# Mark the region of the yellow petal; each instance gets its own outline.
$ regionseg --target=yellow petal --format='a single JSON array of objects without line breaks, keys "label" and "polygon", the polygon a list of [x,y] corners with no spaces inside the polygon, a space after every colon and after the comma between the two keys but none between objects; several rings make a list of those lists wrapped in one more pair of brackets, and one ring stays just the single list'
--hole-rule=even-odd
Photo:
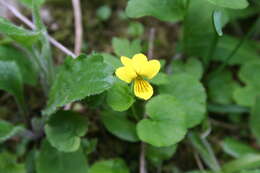
[{"label": "yellow petal", "polygon": [[134,85],[134,92],[136,96],[142,99],[147,100],[153,95],[153,89],[151,85],[146,81],[142,79],[136,79]]},{"label": "yellow petal", "polygon": [[119,67],[116,71],[116,73],[115,71],[117,77],[122,80],[128,83],[130,83],[133,79],[137,77],[137,75],[133,69],[133,68],[126,66],[122,67]]},{"label": "yellow petal", "polygon": [[139,53],[139,54],[134,55],[132,59],[132,63],[133,67],[135,70],[138,75],[141,71],[144,65],[146,65],[148,61],[146,56],[143,54]]},{"label": "yellow petal", "polygon": [[139,74],[148,78],[149,79],[151,79],[159,72],[160,68],[160,62],[157,60],[152,60],[150,61],[143,66],[140,73]]},{"label": "yellow petal", "polygon": [[120,59],[123,65],[126,66],[132,66],[132,60],[129,58],[125,56],[121,56]]}]

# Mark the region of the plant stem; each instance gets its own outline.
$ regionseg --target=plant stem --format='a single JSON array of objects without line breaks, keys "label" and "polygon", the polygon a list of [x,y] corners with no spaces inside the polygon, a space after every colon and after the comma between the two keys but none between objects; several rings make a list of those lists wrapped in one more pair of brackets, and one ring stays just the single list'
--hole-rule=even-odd
[{"label": "plant stem", "polygon": [[75,26],[75,46],[74,53],[77,55],[79,55],[81,51],[83,39],[83,33],[82,20],[81,5],[80,0],[72,0],[74,14]]},{"label": "plant stem", "polygon": [[[36,28],[34,24],[27,18],[23,15],[14,7],[3,0],[0,0],[0,3],[4,6],[11,12],[12,12],[14,16],[15,16],[29,27],[32,29],[35,29]],[[76,58],[76,55],[60,43],[52,37],[46,34],[47,37],[50,42],[50,43],[59,49],[66,54],[72,57],[72,58]]]}]

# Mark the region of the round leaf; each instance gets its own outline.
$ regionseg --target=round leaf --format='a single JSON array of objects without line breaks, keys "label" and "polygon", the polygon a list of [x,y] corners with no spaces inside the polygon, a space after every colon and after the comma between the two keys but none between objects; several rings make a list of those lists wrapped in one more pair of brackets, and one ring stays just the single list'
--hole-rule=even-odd
[{"label": "round leaf", "polygon": [[97,162],[90,168],[89,173],[129,173],[129,170],[127,166],[123,160],[121,159],[110,159],[112,160],[99,161]]},{"label": "round leaf", "polygon": [[45,127],[47,138],[53,147],[54,147],[61,151],[68,152],[77,151],[80,146],[80,137],[84,136],[87,130],[87,123],[86,119],[82,116],[74,112],[68,111],[60,111],[51,116],[50,119]]},{"label": "round leaf", "polygon": [[160,95],[153,98],[148,102],[146,106],[147,113],[151,119],[145,119],[140,121],[137,126],[137,132],[140,139],[152,145],[159,147],[169,146],[177,143],[183,139],[187,131],[186,122],[186,115],[181,104],[173,96],[167,95]]}]

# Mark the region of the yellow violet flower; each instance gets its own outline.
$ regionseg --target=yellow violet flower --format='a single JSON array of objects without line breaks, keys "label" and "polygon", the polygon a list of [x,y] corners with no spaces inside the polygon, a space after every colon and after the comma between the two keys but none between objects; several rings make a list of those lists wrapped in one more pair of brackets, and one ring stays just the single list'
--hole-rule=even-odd
[{"label": "yellow violet flower", "polygon": [[122,63],[124,66],[117,69],[115,73],[118,78],[128,83],[129,83],[134,80],[134,92],[136,96],[145,100],[148,100],[153,94],[153,89],[151,85],[144,79],[152,79],[159,72],[160,68],[160,62],[157,60],[152,60],[148,61],[146,56],[143,54],[139,53],[139,54],[134,55],[132,59],[131,59],[127,57],[123,56],[120,58]]}]

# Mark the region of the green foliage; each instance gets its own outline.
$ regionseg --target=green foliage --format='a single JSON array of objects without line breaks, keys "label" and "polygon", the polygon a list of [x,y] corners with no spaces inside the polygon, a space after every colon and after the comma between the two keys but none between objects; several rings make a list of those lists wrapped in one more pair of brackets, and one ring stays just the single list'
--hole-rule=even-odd
[{"label": "green foliage", "polygon": [[129,57],[130,58],[134,55],[138,53],[142,52],[141,41],[139,39],[133,40],[131,43],[130,41],[126,39],[118,38],[114,37],[112,41],[113,48],[115,53],[118,57],[125,56]]},{"label": "green foliage", "polygon": [[15,48],[14,47],[1,45],[0,48],[0,60],[3,61],[12,61],[16,62],[16,63],[19,68],[21,72],[22,78],[24,83],[27,84],[31,85],[35,85],[37,81],[37,73],[33,63],[31,62],[29,57],[27,56],[22,52]]},{"label": "green foliage", "polygon": [[135,123],[132,122],[122,113],[110,111],[103,111],[101,115],[102,121],[109,132],[118,137],[121,139],[131,142],[135,142],[139,141],[139,138],[137,136]]},{"label": "green foliage", "polygon": [[89,171],[89,173],[128,173],[130,172],[125,163],[122,159],[111,159],[109,160],[99,161],[95,163],[92,166]]},{"label": "green foliage", "polygon": [[23,130],[24,129],[20,126],[15,126],[6,121],[2,120],[0,122],[0,143],[1,143],[7,140]]},{"label": "green foliage", "polygon": [[0,18],[0,33],[4,34],[8,36],[19,43],[26,46],[30,46],[34,43],[39,40],[40,34],[40,32],[36,32],[27,30],[21,27],[19,27],[13,24],[7,20],[1,17]]},{"label": "green foliage", "polygon": [[114,85],[109,91],[108,89],[107,96],[107,100],[106,98],[107,103],[113,110],[118,111],[124,111],[130,108],[132,104],[133,104],[135,100],[130,88],[127,84],[120,81],[119,81],[114,84]]},{"label": "green foliage", "polygon": [[179,103],[183,106],[187,116],[187,126],[190,128],[195,126],[199,124],[204,119],[206,111],[206,96],[205,91],[202,85],[197,79],[190,75],[184,74],[178,74],[170,76],[170,83],[167,85],[163,85],[159,87],[161,93],[169,94],[175,97]]},{"label": "green foliage", "polygon": [[112,86],[114,80],[112,74],[113,72],[111,67],[104,63],[101,55],[97,54],[93,54],[88,56],[83,55],[74,60],[70,57],[66,60],[65,64],[60,67],[55,81],[51,89],[48,102],[47,107],[44,112],[44,114],[51,114],[55,112],[57,108],[65,105],[74,101],[83,99],[88,96],[98,94],[103,92],[108,89]]},{"label": "green foliage", "polygon": [[163,73],[164,72],[160,72],[150,81],[152,84],[159,85],[165,85],[169,83],[170,82],[167,74]]},{"label": "green foliage", "polygon": [[155,147],[151,145],[148,145],[147,150],[147,157],[153,164],[157,165],[161,165],[164,160],[168,160],[169,159],[173,156],[176,151],[177,147],[177,145],[173,145],[168,147]]},{"label": "green foliage", "polygon": [[47,173],[45,172],[52,173],[87,173],[88,168],[86,159],[81,149],[78,150],[74,152],[67,153],[61,152],[52,147],[46,140],[42,142],[41,149],[37,158],[36,163],[36,167],[37,173]]},{"label": "green foliage", "polygon": [[41,5],[46,1],[44,0],[20,0],[21,2],[22,3],[27,6],[27,7],[32,8],[33,4],[33,2],[37,4],[37,5]]},{"label": "green foliage", "polygon": [[50,116],[52,117],[48,120],[48,122],[45,126],[45,130],[47,137],[48,140],[52,146],[56,148],[60,151],[67,152],[73,152],[79,149],[81,141],[80,137],[84,136],[86,134],[87,130],[87,123],[86,118],[79,114],[71,111],[60,111]]},{"label": "green foliage", "polygon": [[242,67],[239,72],[239,77],[246,85],[245,87],[241,87],[236,89],[234,92],[234,98],[237,103],[243,106],[250,106],[250,107],[254,105],[256,97],[260,88],[259,76],[258,75],[260,72],[260,61],[251,61],[242,66]]},{"label": "green foliage", "polygon": [[221,147],[222,145],[223,150],[228,154],[234,157],[235,158],[239,158],[243,156],[244,155],[250,154],[257,153],[257,151],[251,147],[249,145],[239,141],[232,138],[226,137],[222,142]]},{"label": "green foliage", "polygon": [[184,49],[187,54],[191,56],[197,56],[201,57],[205,59],[209,56],[210,52],[210,47],[213,43],[216,35],[214,27],[212,20],[212,15],[215,9],[215,6],[211,4],[204,0],[193,0],[189,1],[189,8],[187,9],[187,13],[184,20],[184,26],[183,35],[184,33],[183,39]]},{"label": "green foliage", "polygon": [[13,155],[7,152],[4,152],[0,153],[0,172],[3,173],[26,173],[25,169],[25,165],[22,163],[17,163],[17,158]]},{"label": "green foliage", "polygon": [[210,78],[208,81],[208,85],[209,95],[210,100],[214,102],[214,103],[223,104],[231,104],[233,101],[233,93],[235,89],[239,87],[237,82],[234,81],[231,72],[227,70],[224,70],[219,73],[214,78]]},{"label": "green foliage", "polygon": [[259,125],[260,121],[260,95],[257,95],[255,102],[255,104],[254,104],[251,112],[250,119],[249,124],[250,122],[250,128],[252,132],[252,133],[256,138],[259,144],[260,140],[260,129]]},{"label": "green foliage", "polygon": [[[255,42],[245,41],[241,46],[238,51],[234,54],[233,58],[229,61],[227,63],[231,65],[239,65],[244,64],[252,60],[257,60],[259,57],[256,46],[254,43]],[[214,60],[222,62],[226,62],[226,58],[232,51],[236,45],[240,40],[237,38],[230,36],[225,36],[225,35],[220,38],[216,47],[213,57]]]},{"label": "green foliage", "polygon": [[143,1],[135,0],[130,0],[127,5],[126,12],[128,16],[133,18],[137,18],[145,16],[152,16],[164,21],[175,22],[182,20],[184,16],[185,6],[185,0],[163,0],[159,1],[155,0],[141,0]]},{"label": "green foliage", "polygon": [[231,161],[223,165],[223,171],[226,173],[235,173],[239,171],[241,171],[245,169],[250,169],[259,168],[260,164],[260,155],[258,154],[250,154],[243,156],[233,161]]},{"label": "green foliage", "polygon": [[213,13],[213,18],[214,26],[218,35],[221,36],[223,35],[222,26],[223,28],[222,16],[222,14],[223,16],[222,11],[217,11],[216,9]]},{"label": "green foliage", "polygon": [[103,21],[105,21],[109,19],[111,15],[112,11],[111,13],[111,8],[109,6],[105,5],[100,7],[97,9],[97,10],[96,14],[99,19]]},{"label": "green foliage", "polygon": [[147,103],[146,108],[146,114],[148,114],[149,118],[144,119],[139,122],[137,126],[137,132],[140,139],[154,146],[159,147],[163,147],[173,145],[181,141],[184,137],[187,131],[186,116],[185,112],[182,106],[175,97],[168,95],[160,95],[153,98]]},{"label": "green foliage", "polygon": [[103,58],[105,63],[113,67],[114,70],[119,67],[123,65],[122,64],[118,58],[110,54],[104,53],[102,53]]},{"label": "green foliage", "polygon": [[177,60],[173,60],[172,63],[172,70],[174,75],[177,74],[181,74],[186,73],[193,76],[198,79],[202,79],[201,78],[203,74],[203,68],[202,64],[198,59],[194,58],[188,58],[185,64],[181,59]]},{"label": "green foliage", "polygon": [[248,0],[227,0],[229,1],[223,0],[207,0],[210,2],[218,6],[227,8],[236,9],[241,9],[245,8],[250,4],[246,1]]},{"label": "green foliage", "polygon": [[128,30],[128,34],[135,37],[135,36],[138,37],[142,36],[144,32],[144,27],[141,23],[137,22],[131,22],[129,25]]},{"label": "green foliage", "polygon": [[23,83],[22,78],[19,67],[17,66],[15,62],[11,61],[0,61],[0,89],[4,90],[8,92],[13,95],[16,99],[17,102],[23,109],[25,105],[24,104],[23,87]]}]

